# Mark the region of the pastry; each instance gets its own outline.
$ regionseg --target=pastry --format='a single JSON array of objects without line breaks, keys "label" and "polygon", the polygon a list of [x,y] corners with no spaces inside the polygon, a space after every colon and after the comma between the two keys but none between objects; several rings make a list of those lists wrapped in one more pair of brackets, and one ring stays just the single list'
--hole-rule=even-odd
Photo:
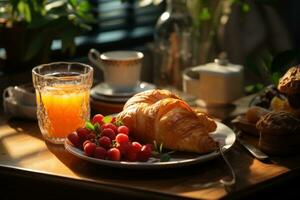
[{"label": "pastry", "polygon": [[300,66],[294,66],[296,67],[291,67],[284,75],[280,80],[278,86],[278,90],[283,93],[287,96],[289,104],[292,108],[296,109],[300,108]]},{"label": "pastry", "polygon": [[231,122],[232,125],[239,130],[241,130],[243,132],[248,133],[254,136],[259,136],[259,133],[256,127],[256,124],[254,123],[250,123],[244,115],[240,115],[241,116],[237,116],[235,119],[234,118]]},{"label": "pastry", "polygon": [[237,128],[237,129],[255,136],[259,136],[259,133],[256,127],[256,123],[260,118],[261,117],[269,112],[271,112],[270,111],[262,107],[256,106],[251,106],[247,111],[245,115],[241,115],[236,117],[236,118],[231,121],[232,125]]},{"label": "pastry", "polygon": [[284,111],[273,111],[263,116],[257,123],[256,126],[260,132],[259,147],[267,153],[278,155],[286,155],[295,153],[299,152],[300,140],[300,120],[293,113]]},{"label": "pastry", "polygon": [[246,113],[246,119],[251,123],[256,124],[256,123],[261,117],[270,112],[270,111],[264,108],[257,106],[253,106],[249,108]]},{"label": "pastry", "polygon": [[177,96],[166,90],[149,90],[144,92],[137,94],[127,101],[122,112],[118,114],[117,118],[122,120],[124,124],[132,130],[131,135],[139,141],[146,143],[152,143],[154,140],[159,143],[163,143],[164,147],[174,150],[201,153],[207,153],[217,149],[217,143],[208,134],[216,130],[216,123],[205,114],[203,113],[196,113],[191,109],[189,105]]}]

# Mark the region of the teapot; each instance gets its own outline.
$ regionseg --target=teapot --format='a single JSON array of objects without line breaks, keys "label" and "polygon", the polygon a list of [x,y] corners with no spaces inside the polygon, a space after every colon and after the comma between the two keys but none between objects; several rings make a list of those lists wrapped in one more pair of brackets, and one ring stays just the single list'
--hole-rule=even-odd
[{"label": "teapot", "polygon": [[229,104],[243,95],[243,66],[229,63],[227,59],[215,59],[214,62],[186,69],[183,73],[183,91],[187,93],[195,96],[199,99],[203,100],[206,106],[224,105]]}]

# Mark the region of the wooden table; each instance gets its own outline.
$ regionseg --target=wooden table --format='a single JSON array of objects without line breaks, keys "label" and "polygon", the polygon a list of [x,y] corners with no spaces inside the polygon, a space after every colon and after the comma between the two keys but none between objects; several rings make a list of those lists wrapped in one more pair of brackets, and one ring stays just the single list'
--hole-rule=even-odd
[{"label": "wooden table", "polygon": [[[62,145],[55,145],[45,142],[42,138],[36,122],[13,119],[8,119],[1,113],[0,122],[0,174],[7,180],[11,180],[10,184],[16,184],[21,177],[24,188],[28,183],[35,184],[34,188],[39,188],[47,187],[47,184],[52,184],[52,189],[58,191],[64,184],[77,198],[79,194],[73,192],[85,188],[88,190],[93,190],[95,194],[99,193],[102,197],[111,195],[115,197],[118,195],[140,199],[172,199],[176,198],[197,199],[228,199],[245,197],[270,186],[276,186],[276,183],[284,183],[291,180],[293,176],[299,177],[300,169],[300,156],[295,156],[283,158],[273,157],[269,163],[264,163],[255,159],[236,143],[230,151],[226,153],[226,156],[232,164],[237,176],[237,182],[235,186],[231,188],[217,187],[211,187],[204,189],[196,186],[200,183],[204,183],[217,180],[229,174],[228,168],[220,157],[205,163],[179,169],[159,170],[123,170],[100,166],[81,160],[65,151]],[[11,192],[6,192],[7,199],[11,199]],[[1,179],[2,184],[1,189],[3,189],[3,179]],[[30,196],[26,189],[25,193]],[[43,193],[39,195],[48,196]],[[255,144],[256,139],[252,138]]]}]

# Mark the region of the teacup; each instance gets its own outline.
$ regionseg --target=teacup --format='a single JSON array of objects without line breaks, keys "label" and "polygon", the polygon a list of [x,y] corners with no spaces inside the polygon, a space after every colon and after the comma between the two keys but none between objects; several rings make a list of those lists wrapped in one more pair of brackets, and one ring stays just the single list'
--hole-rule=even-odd
[{"label": "teacup", "polygon": [[101,54],[95,49],[91,49],[88,54],[89,60],[101,70],[103,71],[104,75],[104,80],[114,91],[119,92],[127,92],[131,91],[139,84],[140,80],[141,67],[142,63],[142,58],[144,57],[143,53],[136,51],[114,51],[106,52]]}]

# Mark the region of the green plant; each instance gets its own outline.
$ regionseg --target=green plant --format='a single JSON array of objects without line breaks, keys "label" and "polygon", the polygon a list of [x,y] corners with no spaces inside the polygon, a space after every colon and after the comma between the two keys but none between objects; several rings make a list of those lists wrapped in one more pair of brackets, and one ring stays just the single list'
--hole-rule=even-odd
[{"label": "green plant", "polygon": [[[42,48],[45,48],[45,41],[49,41],[50,45],[53,39],[61,39],[62,45],[62,52],[67,52],[74,53],[75,47],[74,39],[77,34],[84,30],[89,30],[92,28],[87,24],[93,21],[93,17],[90,11],[90,5],[88,0],[9,0],[0,2],[0,29],[11,29],[22,30],[22,33],[27,35],[26,41],[20,41],[20,43],[24,42],[26,47],[22,56],[21,60],[26,61],[33,59],[35,55],[37,55]],[[8,33],[3,37],[9,37]],[[35,34],[33,38],[29,37],[33,34]],[[16,38],[12,40],[17,40],[20,38]],[[1,31],[0,36],[1,38]]]},{"label": "green plant", "polygon": [[257,92],[264,88],[264,86],[271,84],[276,86],[278,84],[279,80],[288,69],[290,67],[297,64],[299,62],[300,52],[300,51],[296,49],[291,49],[293,50],[288,50],[280,52],[275,55],[274,55],[269,51],[265,51],[261,53],[260,58],[256,63],[253,63],[249,61],[245,64],[258,76],[259,76],[262,81],[255,84],[249,85],[246,88],[246,92],[249,93]]}]

